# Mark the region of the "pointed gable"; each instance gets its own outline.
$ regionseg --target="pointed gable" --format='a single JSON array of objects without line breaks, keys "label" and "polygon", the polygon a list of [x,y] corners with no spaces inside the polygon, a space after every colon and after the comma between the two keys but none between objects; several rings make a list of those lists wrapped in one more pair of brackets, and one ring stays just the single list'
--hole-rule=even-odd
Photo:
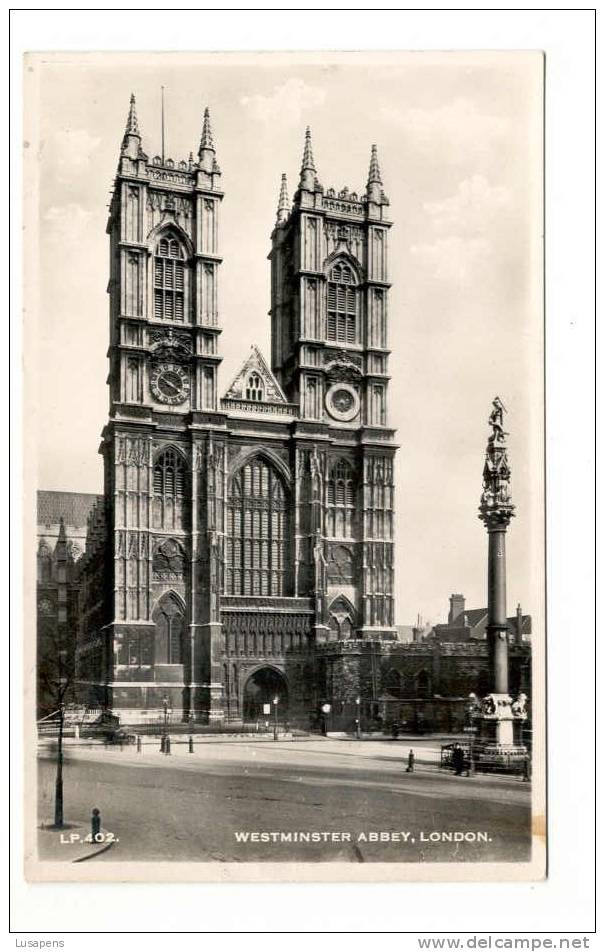
[{"label": "pointed gable", "polygon": [[224,400],[244,400],[259,403],[284,405],[288,403],[280,386],[256,345],[252,345],[249,355],[224,396]]}]

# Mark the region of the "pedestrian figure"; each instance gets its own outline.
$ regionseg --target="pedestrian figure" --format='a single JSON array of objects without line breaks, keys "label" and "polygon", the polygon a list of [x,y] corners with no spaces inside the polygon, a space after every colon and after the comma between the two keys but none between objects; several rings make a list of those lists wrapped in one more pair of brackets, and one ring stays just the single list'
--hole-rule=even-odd
[{"label": "pedestrian figure", "polygon": [[415,756],[413,749],[410,749],[407,760],[407,765],[406,772],[410,773],[414,772]]},{"label": "pedestrian figure", "polygon": [[462,748],[457,742],[454,746],[452,753],[452,766],[456,776],[462,776],[464,765],[464,753]]},{"label": "pedestrian figure", "polygon": [[161,737],[160,750],[161,753],[165,753],[166,740],[166,736],[162,735]]},{"label": "pedestrian figure", "polygon": [[142,751],[142,745],[141,736],[137,734],[137,753],[141,753]]},{"label": "pedestrian figure", "polygon": [[194,744],[193,737],[191,734],[189,737],[189,753],[193,753],[194,751]]}]

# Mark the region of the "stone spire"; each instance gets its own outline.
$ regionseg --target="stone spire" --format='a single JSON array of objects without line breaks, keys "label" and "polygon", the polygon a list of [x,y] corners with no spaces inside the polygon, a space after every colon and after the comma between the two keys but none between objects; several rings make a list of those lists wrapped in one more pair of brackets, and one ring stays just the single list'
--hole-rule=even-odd
[{"label": "stone spire", "polygon": [[130,95],[130,102],[128,115],[124,134],[122,142],[122,153],[134,159],[138,158],[141,142],[141,137],[139,129],[136,108],[136,103],[134,93]]},{"label": "stone spire", "polygon": [[209,108],[205,106],[203,120],[203,125],[198,153],[198,167],[203,183],[212,187],[216,187],[214,181],[214,176],[219,176],[221,173],[216,157],[216,152],[211,125]]},{"label": "stone spire", "polygon": [[131,93],[129,111],[125,131],[125,135],[133,135],[140,136],[136,111],[136,102],[134,93]]},{"label": "stone spire", "polygon": [[310,127],[306,127],[305,142],[300,175],[299,188],[314,192],[317,179],[312,149],[311,134]]},{"label": "stone spire", "polygon": [[199,151],[208,150],[215,151],[210,121],[209,107],[205,107],[204,111],[203,126],[202,134],[200,144]]},{"label": "stone spire", "polygon": [[288,197],[287,177],[285,173],[282,173],[281,179],[281,183],[277,213],[276,225],[282,225],[290,215],[290,205]]},{"label": "stone spire", "polygon": [[377,147],[374,143],[371,148],[371,155],[367,185],[367,194],[368,200],[376,203],[380,203],[383,197],[381,172],[378,160]]}]

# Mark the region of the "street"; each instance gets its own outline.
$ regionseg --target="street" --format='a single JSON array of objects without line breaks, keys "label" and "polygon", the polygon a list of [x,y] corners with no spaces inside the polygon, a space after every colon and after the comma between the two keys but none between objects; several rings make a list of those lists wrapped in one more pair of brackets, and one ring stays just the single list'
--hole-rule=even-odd
[{"label": "street", "polygon": [[[66,822],[87,823],[95,806],[101,811],[103,829],[115,834],[116,844],[88,862],[150,861],[287,862],[335,861],[364,862],[528,861],[530,857],[530,786],[515,777],[475,776],[467,779],[420,764],[413,773],[406,773],[404,761],[410,744],[381,740],[359,743],[351,739],[313,739],[297,742],[199,742],[190,754],[186,744],[173,744],[171,757],[160,754],[156,741],[145,746],[139,755],[133,746],[123,750],[93,746],[71,747],[66,750],[64,777]],[[39,806],[41,823],[52,815],[55,767],[52,752],[41,750],[39,761]],[[59,833],[54,844],[41,846],[41,859],[69,858],[69,845],[58,845]]]}]

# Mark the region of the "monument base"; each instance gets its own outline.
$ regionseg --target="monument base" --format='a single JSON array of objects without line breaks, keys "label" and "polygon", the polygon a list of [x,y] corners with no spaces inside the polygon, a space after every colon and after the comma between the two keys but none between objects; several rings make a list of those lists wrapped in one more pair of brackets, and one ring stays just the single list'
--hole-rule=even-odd
[{"label": "monument base", "polygon": [[528,757],[527,748],[521,742],[522,725],[526,718],[524,702],[513,702],[508,694],[491,694],[481,700],[481,712],[478,719],[479,723],[476,764],[479,769],[522,769]]}]

